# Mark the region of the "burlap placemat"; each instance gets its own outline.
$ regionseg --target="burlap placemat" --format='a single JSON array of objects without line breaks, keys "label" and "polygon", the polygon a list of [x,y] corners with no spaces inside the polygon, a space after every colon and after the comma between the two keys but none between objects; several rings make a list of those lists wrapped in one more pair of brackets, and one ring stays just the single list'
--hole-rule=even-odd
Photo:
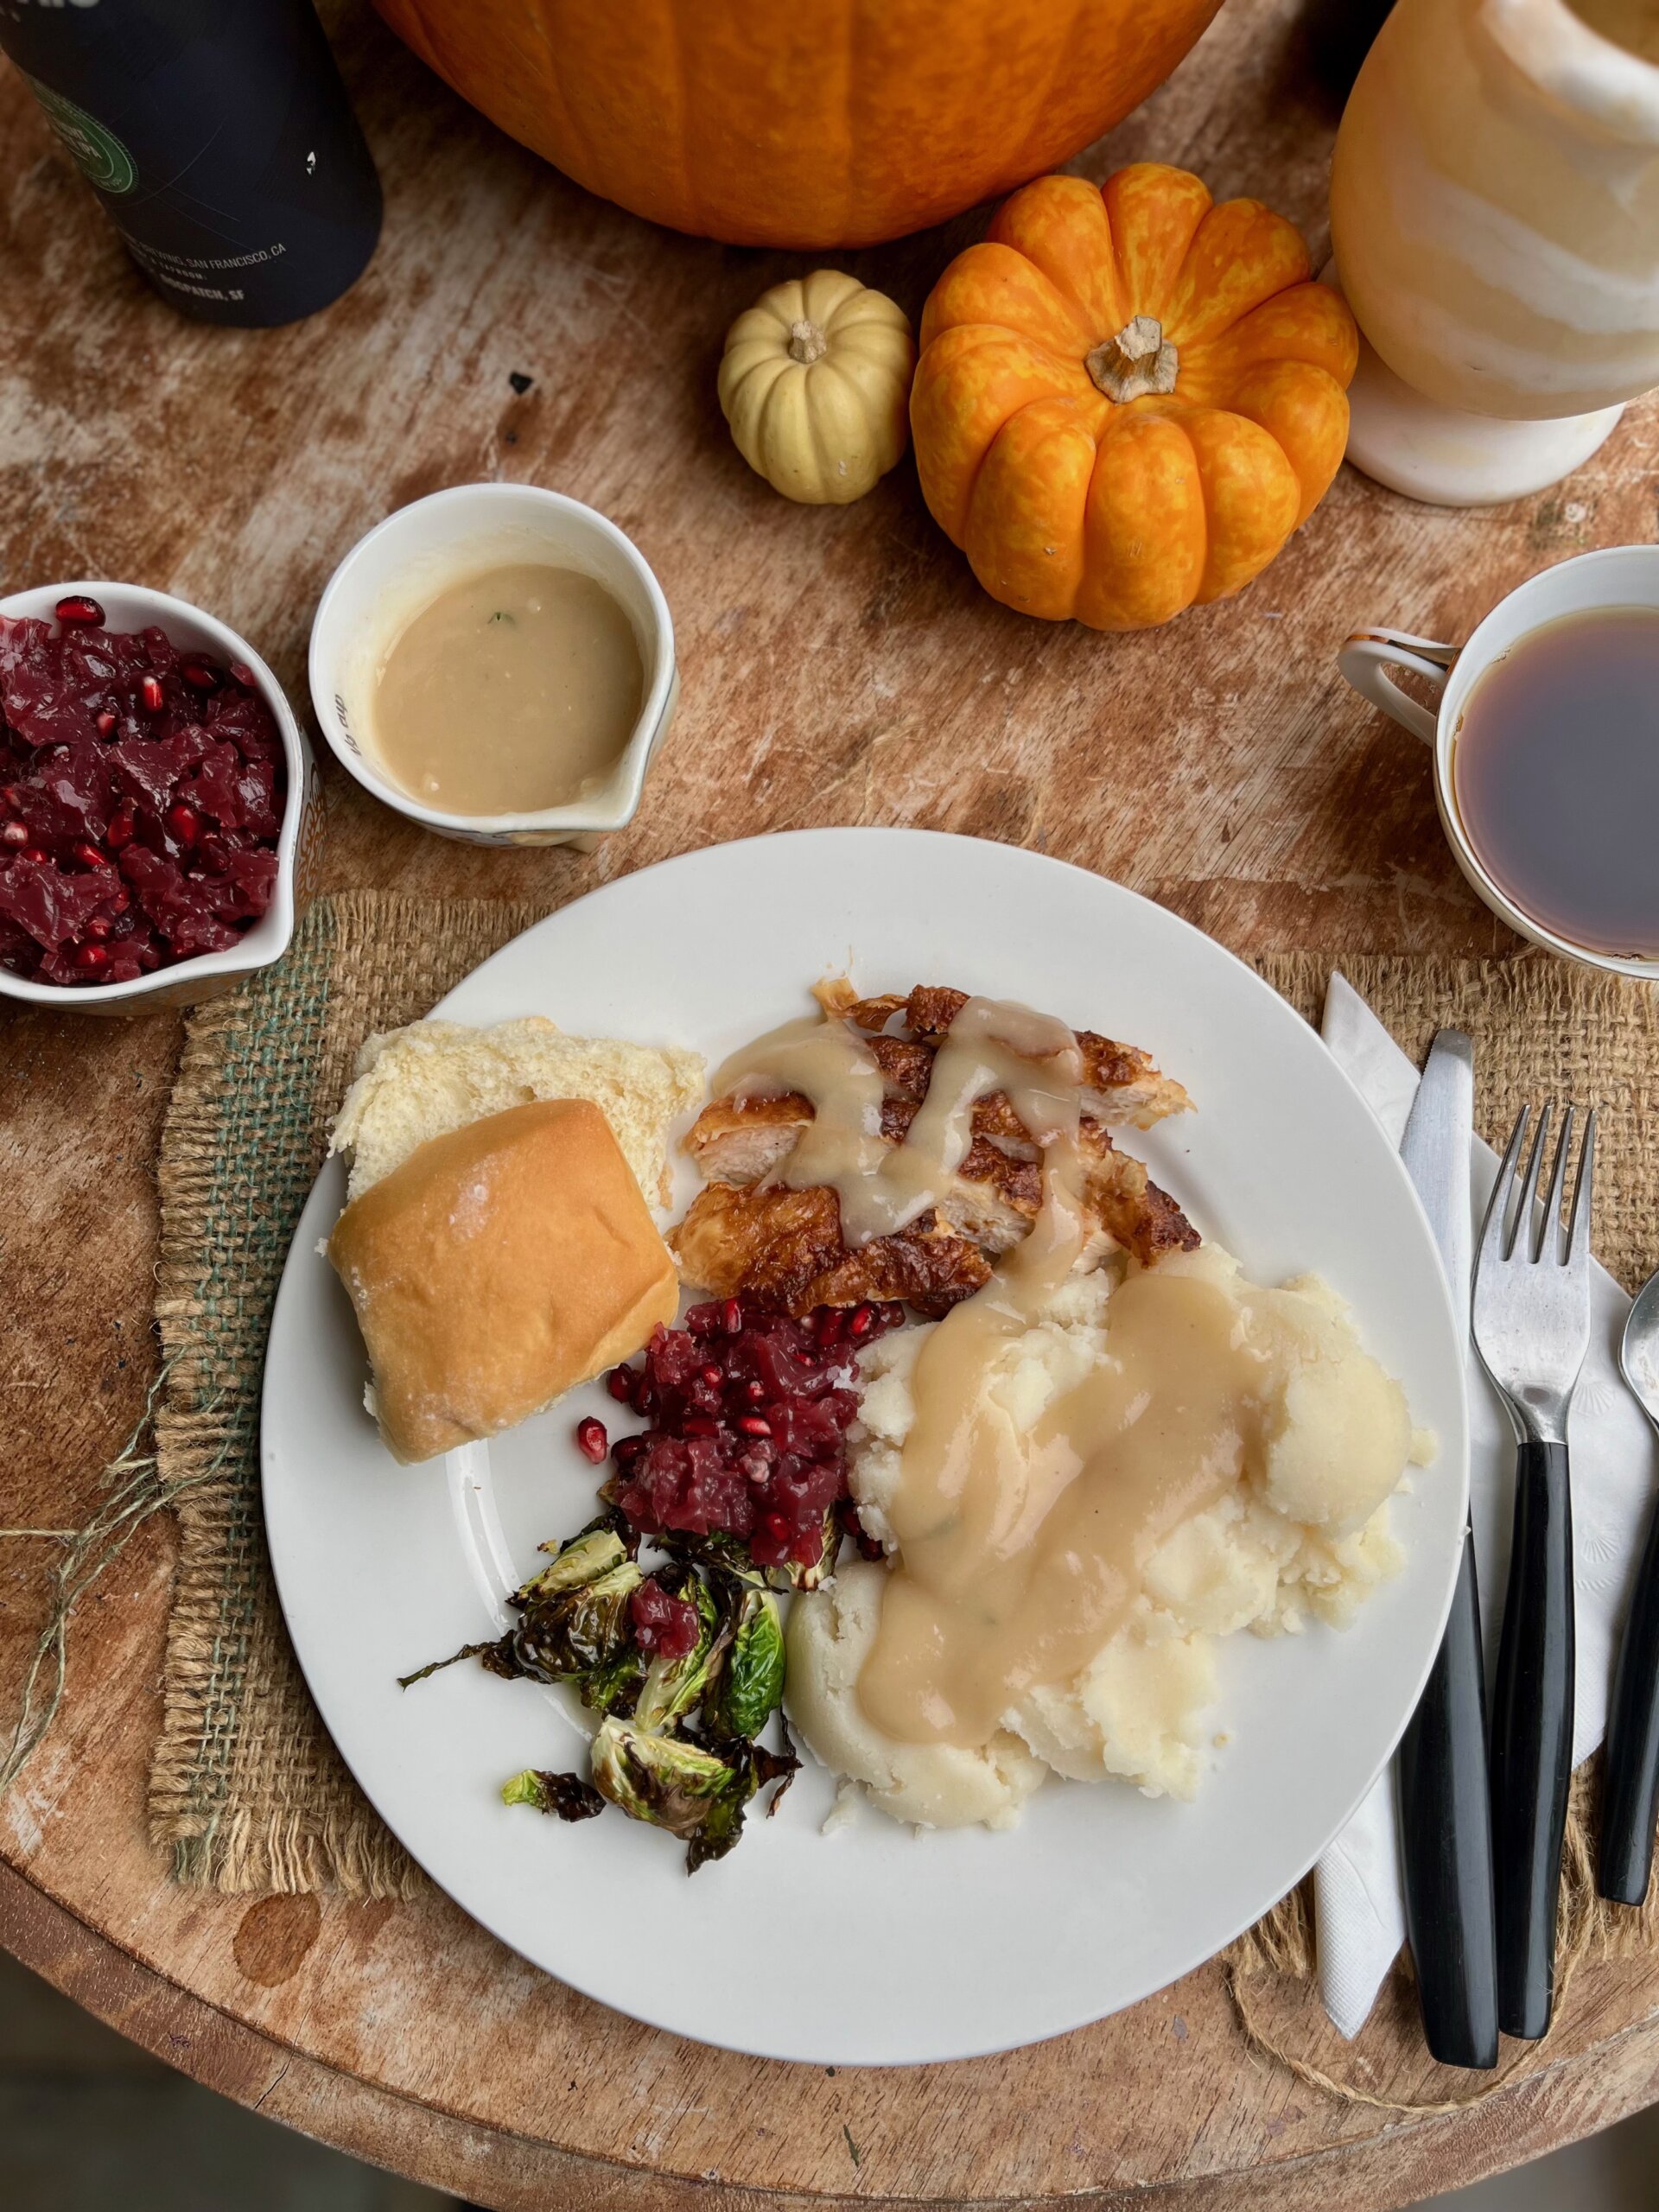
[{"label": "burlap placemat", "polygon": [[[161,1171],[163,1242],[156,1313],[170,1367],[156,1421],[160,1472],[177,1491],[182,1546],[167,1653],[163,1726],[151,1773],[150,1822],[181,1880],[238,1891],[340,1889],[362,1897],[407,1895],[422,1879],[354,1787],[310,1705],[283,1630],[264,1555],[258,1498],[257,1406],[264,1343],[282,1262],[360,1039],[370,1032],[416,1017],[494,949],[536,918],[537,909],[486,902],[434,902],[388,894],[351,894],[318,903],[283,965],[194,1015],[164,1135]],[[1478,1040],[1478,1123],[1490,1138],[1506,1133],[1521,1099],[1550,1091],[1602,1103],[1599,1251],[1630,1287],[1659,1260],[1659,1020],[1655,992],[1537,956],[1502,963],[1351,955],[1338,963],[1409,1053],[1421,1056],[1435,1028],[1452,1021]],[[1262,1993],[1274,1980],[1295,1990],[1313,1971],[1306,1897],[1288,1897],[1231,1955],[1248,2027],[1315,2086],[1366,2095],[1282,2047]],[[1650,1925],[1598,1904],[1591,1872],[1590,1791],[1575,1794],[1562,1931],[1570,1957],[1654,1939]],[[1332,959],[1299,953],[1261,958],[1259,969],[1306,1017],[1316,1020]]]},{"label": "burlap placemat", "polygon": [[159,1471],[179,1488],[180,1557],[166,1653],[162,1729],[153,1762],[149,1800],[152,1835],[171,1847],[177,1878],[233,1891],[341,1890],[366,1897],[409,1895],[423,1878],[358,1791],[316,1717],[283,1628],[264,1549],[257,1458],[259,1387],[272,1306],[294,1226],[324,1155],[327,1133],[365,1036],[418,1017],[491,953],[538,918],[538,907],[489,901],[430,901],[391,894],[346,894],[315,903],[284,963],[193,1014],[163,1135],[160,1171],[162,1236],[156,1313],[168,1370],[155,1424]]}]

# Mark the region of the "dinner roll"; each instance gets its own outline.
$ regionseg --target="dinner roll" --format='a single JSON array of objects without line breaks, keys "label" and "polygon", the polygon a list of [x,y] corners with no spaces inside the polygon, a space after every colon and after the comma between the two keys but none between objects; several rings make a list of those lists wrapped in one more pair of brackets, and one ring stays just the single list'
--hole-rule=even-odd
[{"label": "dinner roll", "polygon": [[329,1238],[328,1255],[353,1300],[374,1376],[371,1402],[387,1446],[400,1462],[413,1463],[512,1427],[574,1387],[639,1350],[658,1324],[671,1324],[678,1306],[676,1269],[604,1112],[588,1100],[552,1100],[516,1106],[429,1140],[346,1208]]}]

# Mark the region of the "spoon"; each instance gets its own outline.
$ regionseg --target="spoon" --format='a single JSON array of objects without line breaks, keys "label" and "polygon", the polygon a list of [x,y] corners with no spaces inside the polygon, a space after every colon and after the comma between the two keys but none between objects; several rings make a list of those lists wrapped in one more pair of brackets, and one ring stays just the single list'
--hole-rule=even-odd
[{"label": "spoon", "polygon": [[[1656,1511],[1649,1530],[1617,1664],[1607,1738],[1599,1886],[1604,1897],[1640,1906],[1649,1888],[1659,1801],[1659,1511]],[[1639,1291],[1627,1319],[1619,1352],[1620,1373],[1656,1428],[1659,1432],[1659,1272]]]}]

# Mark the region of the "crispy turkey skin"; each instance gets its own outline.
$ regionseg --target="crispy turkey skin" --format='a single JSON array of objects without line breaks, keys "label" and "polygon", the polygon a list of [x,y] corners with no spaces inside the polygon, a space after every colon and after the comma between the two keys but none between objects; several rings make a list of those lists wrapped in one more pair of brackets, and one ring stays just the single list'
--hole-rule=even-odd
[{"label": "crispy turkey skin", "polygon": [[[684,1142],[707,1182],[670,1240],[687,1280],[719,1296],[748,1295],[799,1315],[817,1306],[899,1299],[936,1313],[982,1287],[995,1259],[1027,1235],[1041,1206],[1039,1150],[1002,1091],[980,1098],[973,1108],[973,1141],[946,1199],[901,1231],[849,1249],[841,1235],[839,1201],[828,1186],[794,1190],[778,1179],[814,1109],[804,1096],[722,1096],[705,1108]],[[1167,1250],[1194,1249],[1200,1240],[1173,1200],[1151,1180],[1143,1164],[1114,1146],[1111,1126],[1146,1128],[1192,1104],[1185,1090],[1140,1050],[1085,1031],[1076,1033],[1085,1067],[1080,1140],[1085,1165],[1085,1203],[1096,1233],[1094,1257],[1119,1248],[1147,1264]],[[936,1053],[968,995],[940,986],[861,1000],[846,982],[819,986],[826,1019],[844,1020],[860,1033],[883,1075],[882,1137],[901,1143],[927,1093]]]}]

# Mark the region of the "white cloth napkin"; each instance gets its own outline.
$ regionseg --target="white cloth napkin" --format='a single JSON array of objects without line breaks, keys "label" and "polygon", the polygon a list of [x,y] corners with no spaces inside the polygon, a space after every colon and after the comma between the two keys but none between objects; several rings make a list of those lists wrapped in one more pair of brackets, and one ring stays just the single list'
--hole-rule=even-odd
[{"label": "white cloth napkin", "polygon": [[[1576,1692],[1573,1758],[1577,1765],[1604,1740],[1618,1637],[1659,1472],[1659,1450],[1644,1416],[1618,1373],[1617,1348],[1631,1300],[1599,1263],[1592,1268],[1591,1348],[1572,1404],[1570,1421],[1576,1599]],[[1391,1766],[1317,1865],[1315,1897],[1319,1989],[1325,2010],[1343,2036],[1352,2037],[1362,2028],[1405,1936],[1395,1795]],[[1515,1449],[1510,1419],[1471,1351],[1470,1370],[1471,1506],[1488,1667],[1495,1659],[1510,1549]],[[1371,1106],[1391,1145],[1400,1143],[1420,1074],[1359,995],[1337,973],[1329,986],[1321,1029],[1326,1046]],[[1497,1156],[1477,1136],[1471,1154],[1471,1205],[1477,1237],[1496,1176]],[[1598,1204],[1618,1202],[1604,1181]]]}]

